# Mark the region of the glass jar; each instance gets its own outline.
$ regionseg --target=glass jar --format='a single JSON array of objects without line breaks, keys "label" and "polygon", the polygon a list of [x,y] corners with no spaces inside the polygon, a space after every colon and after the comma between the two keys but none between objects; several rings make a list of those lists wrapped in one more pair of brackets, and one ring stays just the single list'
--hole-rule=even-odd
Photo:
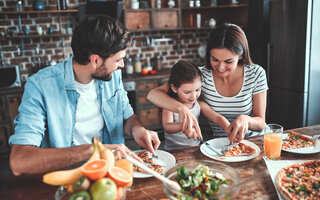
[{"label": "glass jar", "polygon": [[132,58],[128,58],[126,62],[125,71],[127,75],[132,75],[134,72],[134,68],[132,62]]},{"label": "glass jar", "polygon": [[142,65],[140,59],[140,54],[136,54],[134,61],[134,69],[135,73],[136,73],[140,74],[142,70]]},{"label": "glass jar", "polygon": [[161,0],[156,0],[156,8],[161,8]]},{"label": "glass jar", "polygon": [[170,8],[174,8],[175,6],[175,1],[173,0],[169,0],[168,3],[168,7]]},{"label": "glass jar", "polygon": [[154,57],[154,69],[157,71],[161,71],[161,57],[162,56],[158,55]]}]

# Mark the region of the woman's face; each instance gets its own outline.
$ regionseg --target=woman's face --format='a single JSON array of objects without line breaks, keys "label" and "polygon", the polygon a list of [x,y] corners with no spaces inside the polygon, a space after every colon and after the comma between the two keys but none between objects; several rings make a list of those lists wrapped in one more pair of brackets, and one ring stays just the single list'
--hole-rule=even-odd
[{"label": "woman's face", "polygon": [[239,59],[241,59],[241,56],[235,54],[231,51],[229,49],[225,48],[217,49],[219,48],[215,48],[210,51],[210,63],[213,69],[214,73],[221,77],[225,77],[231,74],[234,72],[237,66]]}]

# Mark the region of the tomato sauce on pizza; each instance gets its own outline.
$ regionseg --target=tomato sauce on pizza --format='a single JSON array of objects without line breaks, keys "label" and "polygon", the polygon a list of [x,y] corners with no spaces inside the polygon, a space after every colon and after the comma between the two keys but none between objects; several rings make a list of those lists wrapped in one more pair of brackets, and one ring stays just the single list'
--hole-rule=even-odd
[{"label": "tomato sauce on pizza", "polygon": [[287,167],[283,168],[278,172],[276,181],[277,183],[277,187],[282,196],[287,199],[291,200],[295,200],[302,199],[309,200],[320,199],[320,160],[312,160],[314,161],[303,162],[305,163],[294,164]]},{"label": "tomato sauce on pizza", "polygon": [[282,148],[283,149],[287,150],[301,148],[305,147],[314,146],[317,144],[317,141],[313,140],[310,138],[298,133],[291,131],[290,131],[288,135],[285,139],[285,141],[283,141]]}]

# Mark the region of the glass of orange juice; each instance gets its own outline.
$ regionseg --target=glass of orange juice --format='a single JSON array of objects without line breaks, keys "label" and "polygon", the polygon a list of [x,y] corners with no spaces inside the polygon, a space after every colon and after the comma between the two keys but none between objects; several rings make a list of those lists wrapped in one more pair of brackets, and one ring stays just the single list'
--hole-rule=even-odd
[{"label": "glass of orange juice", "polygon": [[281,125],[277,124],[267,124],[264,130],[264,157],[268,159],[275,160],[281,159],[280,158],[282,142],[283,127]]}]

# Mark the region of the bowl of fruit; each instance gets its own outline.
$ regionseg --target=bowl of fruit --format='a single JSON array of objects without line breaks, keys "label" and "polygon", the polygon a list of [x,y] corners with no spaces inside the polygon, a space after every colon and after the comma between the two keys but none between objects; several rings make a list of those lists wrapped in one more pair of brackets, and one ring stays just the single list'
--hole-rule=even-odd
[{"label": "bowl of fruit", "polygon": [[128,188],[130,188],[133,182],[133,164],[124,159],[116,161],[113,152],[110,150],[105,148],[100,141],[94,140],[94,153],[86,163],[77,168],[65,170],[60,170],[48,173],[43,176],[43,182],[51,185],[60,186],[55,194],[55,200],[75,200],[82,199],[80,200],[95,199],[122,200],[126,198],[126,192]]},{"label": "bowl of fruit", "polygon": [[178,182],[181,188],[180,192],[176,190],[169,185],[163,182],[163,188],[168,198],[176,200],[179,199],[187,200],[202,199],[218,199],[223,200],[228,199],[234,199],[238,192],[238,187],[233,187],[233,185],[240,182],[240,176],[238,172],[233,168],[227,165],[209,160],[194,160],[191,162],[179,162],[172,168],[167,171],[164,176],[174,181]]}]

